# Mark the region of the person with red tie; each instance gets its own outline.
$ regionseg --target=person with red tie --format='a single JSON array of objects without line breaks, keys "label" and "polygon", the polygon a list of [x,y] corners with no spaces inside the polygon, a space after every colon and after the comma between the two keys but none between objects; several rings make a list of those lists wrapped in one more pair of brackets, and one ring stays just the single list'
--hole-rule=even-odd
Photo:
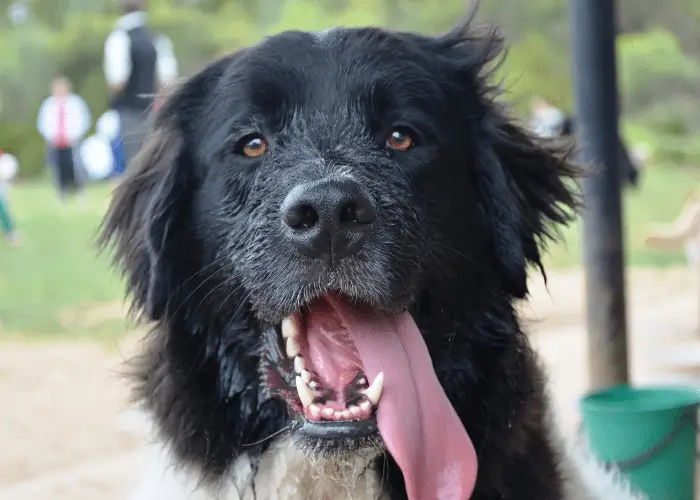
[{"label": "person with red tie", "polygon": [[83,99],[72,92],[69,80],[62,76],[54,80],[52,87],[52,95],[43,102],[38,115],[37,126],[40,133],[44,138],[50,151],[51,163],[55,170],[55,177],[61,201],[70,193],[80,194],[82,186],[81,177],[83,177],[80,166],[76,164],[77,148],[80,142],[91,127],[91,116],[87,105]]}]

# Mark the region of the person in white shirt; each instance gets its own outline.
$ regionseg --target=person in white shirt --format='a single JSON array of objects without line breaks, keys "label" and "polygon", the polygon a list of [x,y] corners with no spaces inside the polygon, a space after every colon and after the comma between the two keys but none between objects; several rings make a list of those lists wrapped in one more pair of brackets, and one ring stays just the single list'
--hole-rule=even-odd
[{"label": "person in white shirt", "polygon": [[532,116],[531,127],[536,134],[541,137],[548,138],[559,137],[566,118],[563,112],[545,99],[540,97],[535,99],[532,106]]},{"label": "person in white shirt", "polygon": [[37,121],[37,128],[50,149],[59,195],[62,200],[71,192],[77,194],[81,192],[82,185],[79,173],[74,161],[80,142],[91,127],[91,116],[88,106],[82,98],[71,91],[70,81],[63,76],[54,80],[52,84],[52,95],[44,100],[40,108]]},{"label": "person in white shirt", "polygon": [[178,67],[170,41],[166,36],[153,34],[146,25],[145,0],[122,0],[122,15],[118,20],[115,27],[106,40],[104,54],[104,68],[105,78],[112,95],[112,108],[119,113],[122,136],[127,167],[140,148],[146,131],[147,118],[157,93],[174,82],[177,77]]}]

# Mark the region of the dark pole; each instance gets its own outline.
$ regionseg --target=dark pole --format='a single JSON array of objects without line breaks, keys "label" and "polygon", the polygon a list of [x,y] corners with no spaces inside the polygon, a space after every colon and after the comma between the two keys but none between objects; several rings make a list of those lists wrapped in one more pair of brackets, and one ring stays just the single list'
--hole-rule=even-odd
[{"label": "dark pole", "polygon": [[621,193],[621,176],[618,164],[618,108],[615,51],[616,20],[614,0],[570,0],[570,17],[572,29],[573,71],[575,84],[577,133],[583,162],[594,166],[595,172],[583,181],[585,204],[583,219],[584,264],[586,273],[589,364],[592,390],[628,382],[628,375]]}]

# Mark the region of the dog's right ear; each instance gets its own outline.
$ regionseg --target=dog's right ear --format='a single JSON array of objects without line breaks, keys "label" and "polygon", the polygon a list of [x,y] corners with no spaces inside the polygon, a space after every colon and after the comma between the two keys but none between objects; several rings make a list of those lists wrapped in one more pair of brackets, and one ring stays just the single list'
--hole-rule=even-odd
[{"label": "dog's right ear", "polygon": [[168,278],[169,268],[165,265],[168,258],[168,241],[179,216],[185,208],[184,189],[187,180],[187,168],[183,161],[185,153],[183,137],[173,122],[161,120],[154,126],[139,153],[135,158],[124,178],[115,190],[110,206],[102,224],[99,242],[102,248],[113,243],[115,263],[120,266],[127,280],[127,288],[133,299],[132,311],[142,313],[149,320],[159,320],[164,314],[172,280]]},{"label": "dog's right ear", "polygon": [[[198,177],[193,166],[195,162],[188,146],[197,131],[187,129],[194,116],[211,113],[206,96],[214,95],[222,76],[234,58],[239,57],[243,51],[223,57],[177,87],[165,100],[156,114],[146,140],[114,193],[110,206],[102,224],[98,243],[102,249],[113,245],[115,262],[122,270],[127,280],[127,289],[133,300],[132,311],[144,315],[145,319],[156,321],[161,320],[173,300],[182,272],[182,244],[190,198]],[[215,133],[209,135],[218,140]]]}]

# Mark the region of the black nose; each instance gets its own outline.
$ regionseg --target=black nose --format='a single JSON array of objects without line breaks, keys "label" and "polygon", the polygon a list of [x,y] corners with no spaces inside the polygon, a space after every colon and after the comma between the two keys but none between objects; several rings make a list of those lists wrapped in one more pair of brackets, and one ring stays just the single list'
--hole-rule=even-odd
[{"label": "black nose", "polygon": [[321,257],[329,259],[331,263],[337,259],[351,255],[359,250],[371,230],[376,217],[376,209],[369,196],[358,183],[350,179],[326,179],[296,186],[286,197],[281,208],[286,235],[302,254],[312,257]]}]

